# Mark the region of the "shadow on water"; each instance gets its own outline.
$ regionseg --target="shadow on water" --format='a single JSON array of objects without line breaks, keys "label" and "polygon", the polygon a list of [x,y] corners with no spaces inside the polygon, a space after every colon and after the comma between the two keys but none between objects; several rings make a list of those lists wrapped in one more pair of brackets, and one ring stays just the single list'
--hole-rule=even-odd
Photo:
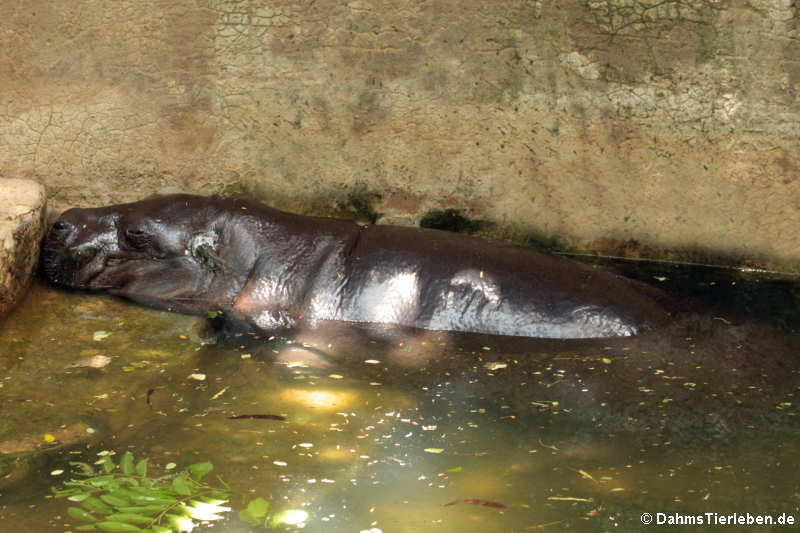
[{"label": "shadow on water", "polygon": [[[429,333],[412,337],[346,340],[340,331],[328,332],[328,343],[344,357],[321,367],[298,366],[309,350],[286,342],[208,344],[201,319],[140,308],[117,300],[35,286],[26,301],[0,328],[0,529],[25,531],[70,530],[65,503],[44,498],[68,474],[50,475],[71,460],[91,460],[104,449],[150,457],[154,468],[206,459],[232,488],[269,498],[275,508],[300,508],[309,513],[305,531],[565,531],[648,531],[642,513],[713,518],[703,513],[790,516],[800,520],[798,393],[798,285],[792,282],[698,268],[619,264],[624,273],[664,287],[694,303],[668,327],[633,338],[585,341],[542,341]],[[69,366],[97,354],[112,358],[104,368]],[[232,516],[219,529],[233,533],[253,530]],[[244,414],[282,415],[287,419],[229,419]],[[694,526],[693,530],[716,530],[719,526]]]}]

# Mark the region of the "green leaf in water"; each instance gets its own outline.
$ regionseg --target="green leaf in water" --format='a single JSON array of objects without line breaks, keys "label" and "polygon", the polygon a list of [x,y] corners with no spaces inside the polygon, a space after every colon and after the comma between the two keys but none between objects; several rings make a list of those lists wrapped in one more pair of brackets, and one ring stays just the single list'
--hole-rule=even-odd
[{"label": "green leaf in water", "polygon": [[112,472],[115,468],[115,465],[113,461],[109,455],[105,455],[103,458],[102,467],[104,471],[108,473]]},{"label": "green leaf in water", "polygon": [[187,496],[192,494],[191,490],[186,483],[186,479],[184,475],[179,475],[173,479],[172,484],[172,489],[178,494],[183,496]]},{"label": "green leaf in water", "polygon": [[136,464],[135,469],[136,473],[140,476],[142,477],[146,477],[147,469],[147,465],[148,459],[146,458],[141,460]]},{"label": "green leaf in water", "polygon": [[242,521],[254,526],[265,525],[265,521],[269,506],[269,502],[262,498],[256,498],[248,503],[247,508],[239,513],[239,519]]},{"label": "green leaf in water", "polygon": [[121,471],[125,474],[132,474],[134,471],[134,456],[130,451],[126,451],[123,455],[120,464]]},{"label": "green leaf in water", "polygon": [[78,531],[96,531],[96,527],[92,524],[88,524],[86,525],[82,525],[75,528]]},{"label": "green leaf in water", "polygon": [[460,466],[446,470],[448,471],[446,472],[453,473],[457,473],[462,471],[462,467]]},{"label": "green leaf in water", "polygon": [[79,474],[85,476],[91,476],[95,474],[95,471],[93,467],[87,463],[83,462],[76,462],[70,461],[68,464],[71,466],[76,466],[80,468]]},{"label": "green leaf in water", "polygon": [[439,454],[443,452],[445,450],[442,448],[425,448],[424,451],[428,453]]},{"label": "green leaf in water", "polygon": [[105,521],[97,523],[97,527],[104,531],[112,533],[138,533],[143,531],[142,529],[136,526],[126,523],[122,522],[110,521]]},{"label": "green leaf in water", "polygon": [[115,509],[121,513],[132,513],[150,516],[156,515],[162,512],[167,508],[169,504],[152,504],[150,505],[126,506],[120,506]]},{"label": "green leaf in water", "polygon": [[69,507],[67,510],[68,515],[76,519],[86,521],[96,521],[97,519],[92,515],[86,511],[77,507]]},{"label": "green leaf in water", "polygon": [[88,497],[88,498],[80,502],[82,506],[90,511],[95,512],[102,514],[109,514],[113,512],[113,509],[97,497]]},{"label": "green leaf in water", "polygon": [[132,513],[116,513],[107,516],[105,520],[117,522],[121,522],[133,524],[148,524],[153,520],[149,517],[138,514]]},{"label": "green leaf in water", "polygon": [[262,498],[256,498],[248,503],[247,511],[251,513],[255,516],[262,517],[266,516],[267,512],[269,508],[269,502]]},{"label": "green leaf in water", "polygon": [[204,476],[208,473],[213,470],[213,464],[207,461],[205,462],[193,464],[188,467],[188,470],[192,478],[198,481]]},{"label": "green leaf in water", "polygon": [[102,330],[98,330],[93,333],[93,340],[96,341],[100,341],[110,336],[110,335],[111,334],[106,331]]},{"label": "green leaf in water", "polygon": [[117,507],[125,506],[129,504],[129,501],[126,499],[115,495],[109,494],[105,494],[98,496],[102,501],[112,506]]}]

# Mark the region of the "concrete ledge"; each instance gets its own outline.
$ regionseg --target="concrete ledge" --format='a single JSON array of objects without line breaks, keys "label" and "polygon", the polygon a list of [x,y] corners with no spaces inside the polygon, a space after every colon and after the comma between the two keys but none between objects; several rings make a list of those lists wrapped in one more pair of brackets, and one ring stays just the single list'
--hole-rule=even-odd
[{"label": "concrete ledge", "polygon": [[46,196],[44,187],[35,181],[16,179],[0,179],[0,318],[6,315],[15,304],[20,300],[32,279],[38,264],[40,246],[45,229]]}]

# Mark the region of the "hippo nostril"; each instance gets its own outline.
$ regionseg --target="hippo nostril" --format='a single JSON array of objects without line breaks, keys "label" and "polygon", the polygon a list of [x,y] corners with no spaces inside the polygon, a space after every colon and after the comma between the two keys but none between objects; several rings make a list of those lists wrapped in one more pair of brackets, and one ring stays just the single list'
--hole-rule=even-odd
[{"label": "hippo nostril", "polygon": [[59,232],[73,229],[73,225],[68,222],[59,220],[53,224],[52,229],[55,231],[59,231]]}]

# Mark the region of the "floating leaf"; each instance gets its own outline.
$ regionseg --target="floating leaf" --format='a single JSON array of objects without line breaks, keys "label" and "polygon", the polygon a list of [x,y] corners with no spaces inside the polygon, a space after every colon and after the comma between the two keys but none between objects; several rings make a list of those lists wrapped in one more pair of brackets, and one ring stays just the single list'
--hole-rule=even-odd
[{"label": "floating leaf", "polygon": [[147,465],[148,459],[146,458],[141,460],[136,464],[135,469],[136,473],[140,476],[142,477],[146,477],[147,469]]},{"label": "floating leaf", "polygon": [[109,455],[105,455],[103,458],[102,463],[102,467],[104,471],[108,473],[112,472],[115,468],[115,465],[113,461]]},{"label": "floating leaf", "polygon": [[611,364],[612,362],[613,361],[609,358],[608,358],[605,357],[600,360],[605,364]]},{"label": "floating leaf", "polygon": [[113,508],[109,507],[108,505],[98,498],[94,497],[89,497],[79,503],[83,506],[90,511],[95,512],[102,514],[109,514],[113,512]]},{"label": "floating leaf", "polygon": [[100,341],[110,336],[110,335],[111,334],[106,331],[102,330],[98,330],[93,333],[93,340],[96,341]]},{"label": "floating leaf", "polygon": [[193,464],[188,467],[188,470],[192,478],[198,481],[202,479],[206,474],[213,470],[213,464],[207,461],[205,462]]},{"label": "floating leaf", "polygon": [[80,502],[86,499],[91,495],[86,493],[82,493],[80,494],[75,494],[66,498],[70,501],[76,502]]},{"label": "floating leaf", "polygon": [[124,474],[132,474],[134,471],[134,456],[130,451],[126,451],[123,456],[120,462],[120,466],[121,470]]},{"label": "floating leaf", "polygon": [[88,521],[93,521],[97,520],[96,518],[86,511],[77,507],[69,507],[66,512],[72,517],[79,520]]},{"label": "floating leaf", "polygon": [[85,525],[79,526],[75,528],[77,531],[93,531],[97,530],[95,526],[91,524],[89,524]]},{"label": "floating leaf", "polygon": [[172,484],[172,489],[178,494],[183,496],[187,496],[192,493],[191,489],[187,485],[185,476],[180,475],[173,479]]},{"label": "floating leaf", "polygon": [[216,311],[208,311],[207,313],[207,317],[211,319],[213,319],[217,317],[220,313]]},{"label": "floating leaf", "polygon": [[256,498],[248,503],[247,509],[239,512],[239,519],[251,525],[266,527],[266,518],[269,507],[269,502],[262,498]]},{"label": "floating leaf", "polygon": [[248,503],[246,510],[254,516],[261,517],[266,516],[269,506],[269,502],[262,498],[256,498]]},{"label": "floating leaf", "polygon": [[138,533],[143,531],[142,529],[136,526],[127,523],[111,521],[103,521],[105,522],[100,522],[96,525],[102,530],[112,533]]},{"label": "floating leaf", "polygon": [[126,506],[129,502],[128,500],[120,497],[109,494],[103,494],[98,497],[104,502],[115,507]]},{"label": "floating leaf", "polygon": [[160,504],[143,505],[133,506],[120,506],[116,509],[121,513],[132,513],[150,516],[158,514],[164,511],[165,508],[172,503],[164,503]]},{"label": "floating leaf", "polygon": [[47,433],[43,435],[43,440],[48,443],[52,443],[56,441],[56,437],[53,435],[49,433]]},{"label": "floating leaf", "polygon": [[149,524],[153,520],[149,517],[138,514],[132,513],[116,513],[108,516],[105,518],[109,521],[129,523],[134,524]]},{"label": "floating leaf", "polygon": [[445,450],[442,448],[427,448],[423,450],[428,453],[439,454],[443,452]]},{"label": "floating leaf", "polygon": [[448,471],[446,472],[453,473],[457,473],[462,471],[462,467],[460,466],[446,470]]}]

